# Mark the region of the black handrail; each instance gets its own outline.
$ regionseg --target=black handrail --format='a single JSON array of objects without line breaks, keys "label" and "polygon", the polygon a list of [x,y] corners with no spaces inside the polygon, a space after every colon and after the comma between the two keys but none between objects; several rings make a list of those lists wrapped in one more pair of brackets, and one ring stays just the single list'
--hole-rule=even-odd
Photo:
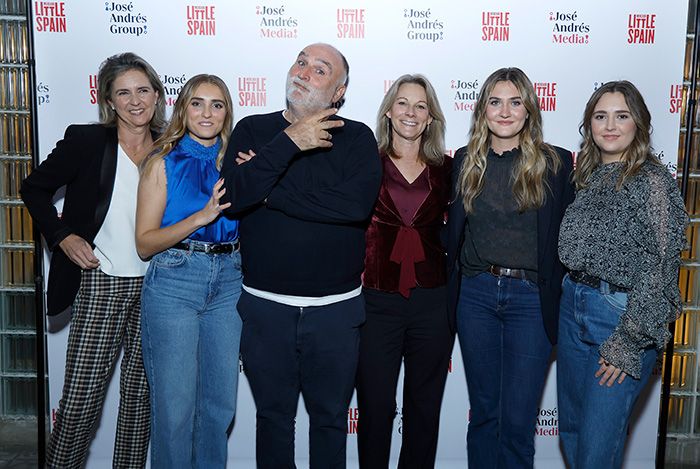
[{"label": "black handrail", "polygon": [[[36,366],[37,414],[37,468],[43,468],[46,454],[46,438],[48,409],[46,388],[46,346],[44,302],[43,252],[40,233],[35,223],[33,232],[35,249],[34,264],[36,343]],[[32,148],[32,161],[35,168],[40,163],[38,151],[39,144],[37,116],[38,116],[35,50],[32,23],[33,13],[31,0],[25,0],[25,10],[27,15],[28,63],[30,102],[30,113]]]}]

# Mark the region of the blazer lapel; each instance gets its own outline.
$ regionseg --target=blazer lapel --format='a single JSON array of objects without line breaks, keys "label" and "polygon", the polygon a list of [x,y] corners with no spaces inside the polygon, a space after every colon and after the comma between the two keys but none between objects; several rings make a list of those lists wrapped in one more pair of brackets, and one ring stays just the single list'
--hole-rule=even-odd
[{"label": "blazer lapel", "polygon": [[116,175],[118,142],[117,131],[115,127],[105,128],[105,143],[102,158],[102,162],[99,177],[99,195],[95,212],[95,218],[94,218],[96,230],[99,230],[103,222],[110,204]]},{"label": "blazer lapel", "polygon": [[429,192],[418,208],[413,218],[412,222],[415,223],[425,214],[430,214],[431,211],[435,209],[435,206],[440,199],[442,194],[439,195],[435,193],[436,189],[440,190],[444,189],[444,182],[440,180],[443,174],[441,167],[426,165],[428,173]]},{"label": "blazer lapel", "polygon": [[[544,204],[537,210],[537,230],[538,264],[540,259],[539,258],[541,254],[547,251],[546,247],[550,244],[549,240],[549,236],[552,217],[553,202],[553,198],[559,195],[553,193],[546,195]],[[549,187],[554,187],[554,182],[550,176]],[[558,240],[554,240],[555,244]]]}]

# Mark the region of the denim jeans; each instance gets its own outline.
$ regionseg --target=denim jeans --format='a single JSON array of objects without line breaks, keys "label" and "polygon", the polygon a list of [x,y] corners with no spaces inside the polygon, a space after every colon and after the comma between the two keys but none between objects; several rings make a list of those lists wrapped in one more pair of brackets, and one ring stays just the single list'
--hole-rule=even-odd
[{"label": "denim jeans", "polygon": [[533,467],[536,418],[547,372],[552,346],[546,334],[541,312],[538,287],[531,281],[483,273],[473,277],[462,277],[457,314],[457,329],[465,368],[471,411],[467,437],[467,451],[469,467],[473,469],[492,468],[512,469]]},{"label": "denim jeans", "polygon": [[228,434],[235,412],[239,365],[239,347],[242,324],[235,306],[240,295],[242,278],[239,252],[220,254],[206,254],[201,252],[169,249],[154,256],[145,277],[142,295],[142,332],[144,364],[150,388],[151,404],[151,465],[155,468],[203,468],[226,467]]},{"label": "denim jeans", "polygon": [[626,308],[627,294],[622,292],[610,292],[608,284],[603,281],[599,290],[574,282],[567,276],[564,280],[561,302],[557,359],[557,386],[560,439],[566,460],[572,469],[604,469],[621,467],[624,447],[630,415],[637,397],[649,379],[657,358],[656,349],[647,349],[643,354],[641,379],[637,380],[628,375],[621,385],[617,383],[610,387],[599,384],[600,379],[594,376],[599,367],[599,347],[613,332]]}]

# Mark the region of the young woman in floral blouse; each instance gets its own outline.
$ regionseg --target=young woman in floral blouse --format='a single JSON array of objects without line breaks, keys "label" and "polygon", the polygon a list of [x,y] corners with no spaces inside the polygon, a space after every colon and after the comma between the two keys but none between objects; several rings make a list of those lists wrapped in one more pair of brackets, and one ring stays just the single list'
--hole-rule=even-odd
[{"label": "young woman in floral blouse", "polygon": [[581,129],[584,139],[574,175],[578,195],[566,212],[560,229],[559,252],[561,260],[571,271],[564,280],[560,312],[557,376],[561,439],[566,459],[573,469],[621,467],[628,420],[635,402],[650,376],[658,355],[669,336],[668,323],[676,319],[681,307],[677,278],[687,218],[683,202],[674,179],[650,150],[650,114],[639,91],[629,81],[608,82],[594,92],[587,104]]}]

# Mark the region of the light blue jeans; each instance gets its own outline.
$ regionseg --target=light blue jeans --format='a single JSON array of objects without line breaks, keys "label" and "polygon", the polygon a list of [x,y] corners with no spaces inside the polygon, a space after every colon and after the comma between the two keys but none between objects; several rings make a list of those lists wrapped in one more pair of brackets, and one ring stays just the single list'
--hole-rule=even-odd
[{"label": "light blue jeans", "polygon": [[629,418],[636,400],[649,379],[657,358],[656,349],[648,349],[643,353],[641,379],[637,380],[628,375],[621,385],[617,383],[611,387],[600,385],[595,373],[599,368],[599,346],[610,337],[626,308],[627,292],[610,292],[608,283],[603,282],[599,290],[574,282],[568,276],[564,278],[561,302],[557,359],[557,385],[560,439],[566,459],[572,469],[605,469],[621,467]]},{"label": "light blue jeans", "polygon": [[236,306],[241,290],[242,279],[240,254],[236,252],[225,254],[206,254],[201,252],[170,249],[154,256],[144,279],[142,295],[142,339],[144,364],[150,388],[151,404],[151,464],[153,468],[206,468],[225,467],[229,429],[235,414],[239,368],[239,347],[242,324]]}]

